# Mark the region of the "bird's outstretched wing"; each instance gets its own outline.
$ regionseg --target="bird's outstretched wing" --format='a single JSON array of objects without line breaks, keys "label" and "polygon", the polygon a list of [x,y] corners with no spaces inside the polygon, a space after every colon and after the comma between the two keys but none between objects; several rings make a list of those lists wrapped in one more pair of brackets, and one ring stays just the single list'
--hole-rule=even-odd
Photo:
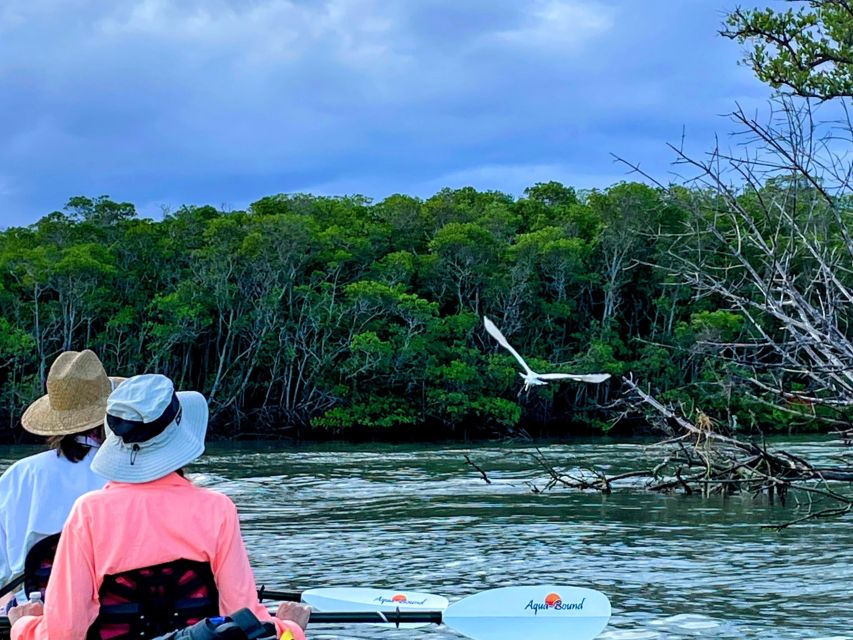
[{"label": "bird's outstretched wing", "polygon": [[498,342],[502,346],[510,352],[517,360],[528,374],[532,374],[534,373],[518,353],[508,342],[502,333],[490,319],[484,316],[484,322],[487,332],[493,336]]},{"label": "bird's outstretched wing", "polygon": [[548,380],[569,379],[571,380],[596,384],[602,383],[610,378],[610,374],[578,374],[556,373],[538,374],[539,379]]}]

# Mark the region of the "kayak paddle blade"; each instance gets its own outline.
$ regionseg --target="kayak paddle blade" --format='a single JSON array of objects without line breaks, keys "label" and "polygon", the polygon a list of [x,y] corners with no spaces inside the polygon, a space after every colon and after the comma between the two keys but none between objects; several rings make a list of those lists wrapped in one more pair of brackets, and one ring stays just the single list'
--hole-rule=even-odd
[{"label": "kayak paddle blade", "polygon": [[610,602],[604,594],[591,589],[559,585],[539,585],[539,586],[505,587],[480,592],[450,605],[442,616],[446,625],[475,640],[490,640],[503,637],[543,640],[590,640],[602,632],[608,623],[611,613]]}]

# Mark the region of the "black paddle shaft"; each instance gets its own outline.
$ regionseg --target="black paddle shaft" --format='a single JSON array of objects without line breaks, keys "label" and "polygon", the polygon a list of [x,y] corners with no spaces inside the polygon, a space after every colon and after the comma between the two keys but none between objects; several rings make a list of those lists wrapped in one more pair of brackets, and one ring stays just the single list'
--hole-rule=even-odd
[{"label": "black paddle shaft", "polygon": [[353,623],[390,623],[394,624],[409,623],[423,623],[440,624],[442,620],[442,611],[402,611],[398,610],[394,611],[378,612],[373,611],[351,612],[310,612],[310,623],[338,624]]},{"label": "black paddle shaft", "polygon": [[258,590],[258,598],[262,603],[264,599],[273,600],[299,602],[301,599],[301,592],[268,590],[262,586]]},{"label": "black paddle shaft", "polygon": [[[442,620],[442,611],[403,611],[397,610],[385,612],[372,612],[368,611],[356,612],[312,612],[310,616],[310,622],[316,624],[341,624],[364,623],[389,623],[393,624],[412,623],[423,623],[440,624]],[[8,637],[10,626],[8,617],[2,616],[0,620],[0,637]]]},{"label": "black paddle shaft", "polygon": [[0,597],[4,596],[8,593],[12,591],[17,587],[24,582],[25,576],[22,574],[4,586],[0,588]]}]

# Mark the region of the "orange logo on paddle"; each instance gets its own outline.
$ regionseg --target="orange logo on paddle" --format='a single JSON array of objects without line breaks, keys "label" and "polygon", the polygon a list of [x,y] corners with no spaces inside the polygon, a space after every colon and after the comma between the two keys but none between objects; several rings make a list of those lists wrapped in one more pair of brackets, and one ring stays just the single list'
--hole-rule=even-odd
[{"label": "orange logo on paddle", "polygon": [[558,603],[562,601],[562,598],[557,594],[552,592],[547,595],[544,600],[545,604],[550,607],[554,606]]},{"label": "orange logo on paddle", "polygon": [[401,602],[405,602],[407,599],[405,595],[401,594],[396,594],[391,598],[392,602],[396,602],[400,603]]}]

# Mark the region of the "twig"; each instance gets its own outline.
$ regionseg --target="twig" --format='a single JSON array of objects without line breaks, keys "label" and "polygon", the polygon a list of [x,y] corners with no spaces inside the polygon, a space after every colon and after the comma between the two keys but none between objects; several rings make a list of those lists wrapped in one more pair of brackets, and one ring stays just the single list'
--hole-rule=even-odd
[{"label": "twig", "polygon": [[482,478],[487,484],[491,484],[491,480],[488,477],[486,472],[478,465],[471,460],[467,454],[464,454],[464,456],[466,463],[473,467],[477,471],[479,472]]}]

